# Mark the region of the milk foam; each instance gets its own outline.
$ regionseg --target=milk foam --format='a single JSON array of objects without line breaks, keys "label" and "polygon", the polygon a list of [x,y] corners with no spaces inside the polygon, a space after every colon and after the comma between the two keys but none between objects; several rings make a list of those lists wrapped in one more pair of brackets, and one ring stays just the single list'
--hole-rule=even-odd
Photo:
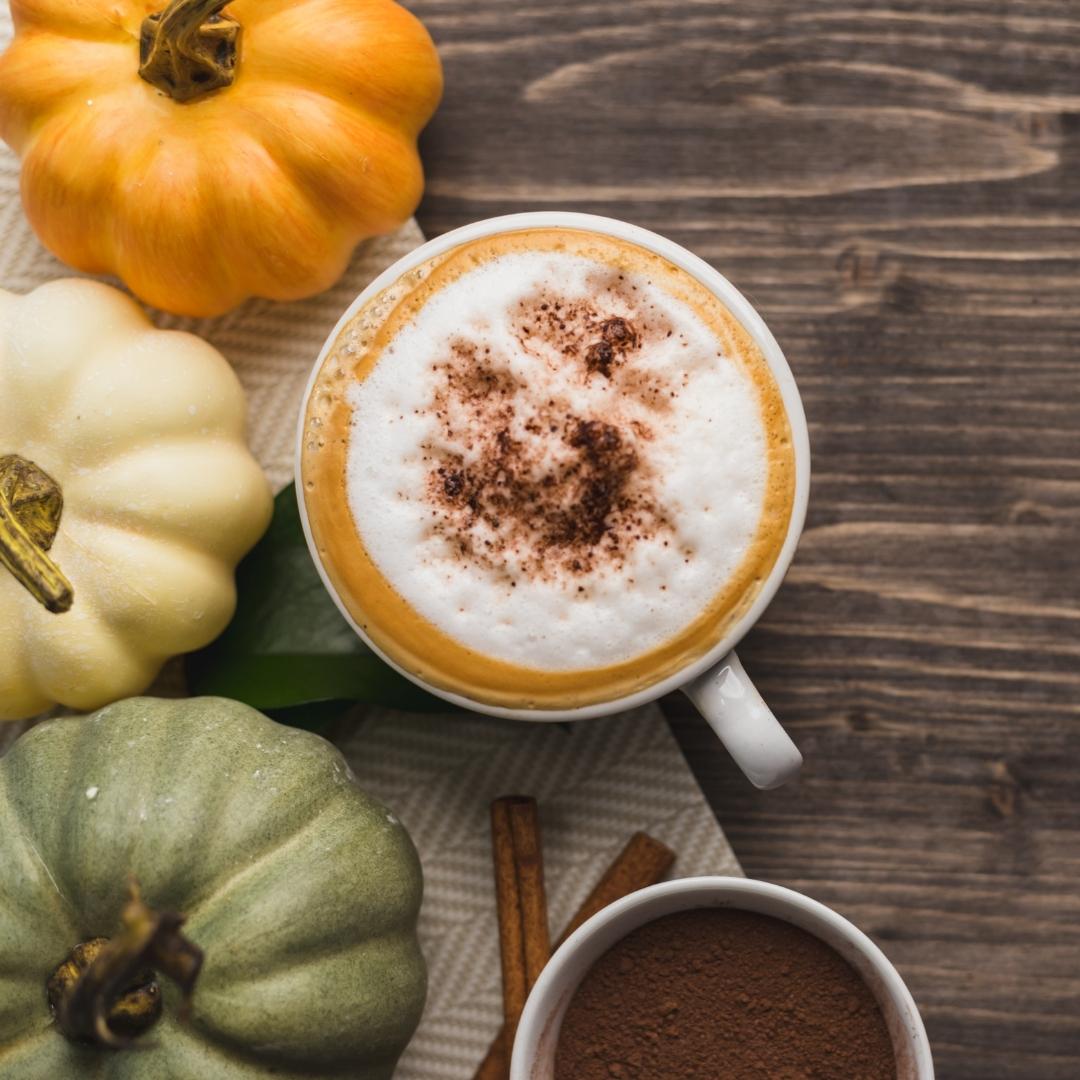
[{"label": "milk foam", "polygon": [[608,666],[653,649],[689,625],[723,589],[748,550],[761,519],[768,468],[766,433],[755,383],[695,312],[642,273],[620,272],[575,252],[523,251],[498,255],[436,291],[384,349],[371,372],[347,391],[353,411],[346,474],[349,507],[366,549],[385,578],[422,616],[462,645],[493,658],[532,668],[562,671]]}]

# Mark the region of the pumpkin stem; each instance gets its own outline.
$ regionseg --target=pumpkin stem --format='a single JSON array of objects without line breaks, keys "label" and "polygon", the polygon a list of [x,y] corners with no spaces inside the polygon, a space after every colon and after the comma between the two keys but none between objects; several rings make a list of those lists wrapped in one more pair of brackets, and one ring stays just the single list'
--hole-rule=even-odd
[{"label": "pumpkin stem", "polygon": [[48,1001],[62,1034],[75,1041],[119,1049],[129,1046],[133,1038],[150,1029],[162,1015],[161,991],[154,974],[156,969],[175,981],[183,993],[185,1013],[203,962],[203,952],[179,932],[185,918],[173,912],[157,913],[144,903],[134,877],[129,882],[129,898],[121,914],[122,929],[113,939],[95,938],[76,946],[47,982]]},{"label": "pumpkin stem", "polygon": [[180,104],[188,102],[214,90],[230,85],[235,77],[241,27],[235,19],[218,13],[230,0],[172,0],[164,11],[147,16],[141,25],[139,76]]},{"label": "pumpkin stem", "polygon": [[17,455],[0,455],[0,562],[49,612],[60,613],[69,610],[73,602],[73,590],[71,584],[46,552],[50,549],[57,531],[63,507],[61,488],[50,476],[31,462]]}]

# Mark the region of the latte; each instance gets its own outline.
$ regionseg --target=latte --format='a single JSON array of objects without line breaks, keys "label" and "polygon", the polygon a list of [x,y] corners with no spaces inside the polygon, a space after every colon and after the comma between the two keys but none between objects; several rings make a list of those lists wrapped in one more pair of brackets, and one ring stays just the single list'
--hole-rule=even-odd
[{"label": "latte", "polygon": [[484,704],[521,709],[559,709],[615,700],[674,674],[713,647],[752,603],[783,547],[793,503],[795,469],[789,424],[774,377],[754,340],[714,294],[689,274],[648,250],[606,235],[563,227],[505,232],[463,244],[414,268],[369,301],[338,333],[314,382],[306,406],[301,466],[306,515],[324,570],[353,619],[388,657],[428,684]]}]

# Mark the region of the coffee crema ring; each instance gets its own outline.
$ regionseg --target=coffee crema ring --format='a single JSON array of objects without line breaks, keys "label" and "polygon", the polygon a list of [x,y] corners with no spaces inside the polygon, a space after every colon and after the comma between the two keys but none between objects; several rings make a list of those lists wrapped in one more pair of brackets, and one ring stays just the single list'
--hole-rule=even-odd
[{"label": "coffee crema ring", "polygon": [[561,709],[621,698],[660,681],[707,652],[748,609],[781,553],[793,505],[795,469],[790,429],[777,383],[753,338],[709,289],[665,259],[632,243],[576,228],[537,228],[490,235],[433,256],[372,298],[340,331],[309,394],[301,468],[308,521],[327,576],[356,622],[382,651],[426,683],[480,703],[520,709]]}]

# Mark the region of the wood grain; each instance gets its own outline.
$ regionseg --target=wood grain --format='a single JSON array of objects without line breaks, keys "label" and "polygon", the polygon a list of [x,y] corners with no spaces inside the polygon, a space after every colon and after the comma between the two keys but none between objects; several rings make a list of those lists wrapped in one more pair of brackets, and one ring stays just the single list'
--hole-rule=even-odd
[{"label": "wood grain", "polygon": [[431,184],[419,218],[429,236],[491,214],[534,208],[574,208],[626,218],[671,236],[712,262],[752,298],[785,348],[805,398],[816,467],[807,533],[785,586],[740,653],[807,756],[799,784],[763,795],[748,787],[681,699],[666,702],[683,745],[748,873],[803,889],[852,917],[882,944],[908,980],[926,1018],[942,1079],[1075,1080],[1080,1072],[1080,389],[1080,7],[1065,0],[744,0],[582,0],[512,5],[502,0],[414,0],[441,47],[448,78],[446,103],[423,140]]}]

